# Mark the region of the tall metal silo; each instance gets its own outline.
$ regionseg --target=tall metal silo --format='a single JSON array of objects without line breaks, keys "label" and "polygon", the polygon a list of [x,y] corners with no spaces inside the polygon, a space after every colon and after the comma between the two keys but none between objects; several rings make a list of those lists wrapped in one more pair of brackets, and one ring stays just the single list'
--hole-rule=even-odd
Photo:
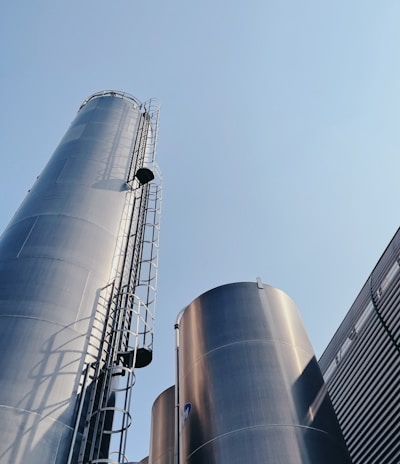
[{"label": "tall metal silo", "polygon": [[171,386],[159,395],[154,402],[152,409],[150,444],[149,464],[175,464],[175,444],[176,440],[175,427],[175,407],[176,397],[175,386]]},{"label": "tall metal silo", "polygon": [[[158,108],[152,101],[142,104],[133,97],[120,92],[104,91],[93,95],[85,101],[52,157],[2,235],[0,242],[0,407],[0,463],[59,464],[109,462],[127,462],[123,455],[127,428],[130,423],[129,404],[131,388],[135,381],[134,368],[147,365],[151,360],[160,204],[160,177],[155,158],[158,117]],[[113,459],[108,458],[110,442],[113,436],[117,449]]]},{"label": "tall metal silo", "polygon": [[312,348],[294,302],[283,291],[259,283],[239,283],[222,286],[205,293],[192,302],[179,316],[176,327],[177,332],[178,370],[177,380],[179,413],[179,464],[241,464],[245,463],[292,464],[345,464],[350,462],[340,429]]}]

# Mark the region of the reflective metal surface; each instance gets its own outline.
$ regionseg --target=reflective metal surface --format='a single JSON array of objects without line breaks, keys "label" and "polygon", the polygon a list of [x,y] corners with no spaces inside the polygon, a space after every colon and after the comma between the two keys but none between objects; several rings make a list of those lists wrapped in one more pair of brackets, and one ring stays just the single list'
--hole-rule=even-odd
[{"label": "reflective metal surface", "polygon": [[254,283],[237,283],[216,288],[200,296],[184,310],[179,320],[178,348],[179,352],[180,464],[230,464],[257,463],[280,464],[349,464],[348,454],[314,354],[295,304],[286,294],[275,288]]},{"label": "reflective metal surface", "polygon": [[172,386],[159,395],[153,404],[152,413],[150,447],[149,464],[174,464],[175,428],[175,387]]},{"label": "reflective metal surface", "polygon": [[129,98],[115,98],[107,96],[88,101],[81,109],[49,162],[2,236],[0,243],[0,410],[0,463],[66,463],[81,391],[79,386],[86,353],[96,348],[88,346],[88,334],[91,329],[100,291],[112,278],[113,261],[126,193],[126,178],[140,112],[136,103]]}]

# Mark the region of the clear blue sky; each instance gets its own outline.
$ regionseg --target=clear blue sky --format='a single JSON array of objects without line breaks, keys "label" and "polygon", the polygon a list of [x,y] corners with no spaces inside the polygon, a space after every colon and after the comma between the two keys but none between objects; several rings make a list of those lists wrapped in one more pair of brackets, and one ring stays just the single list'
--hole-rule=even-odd
[{"label": "clear blue sky", "polygon": [[319,357],[398,226],[400,156],[400,3],[396,0],[323,0],[239,1],[147,0],[74,0],[66,2],[23,0],[3,3],[0,21],[0,57],[1,89],[0,228],[3,229],[57,145],[83,100],[97,90],[112,89],[127,91],[142,100],[157,96],[162,103],[158,152],[158,160],[164,175],[164,190],[155,353],[155,363],[139,374],[133,401],[134,427],[129,445],[129,459],[137,461],[148,453],[150,409],[155,397],[174,382],[173,324],[178,311],[201,293],[225,282],[261,279],[286,291],[297,303],[315,350]]}]

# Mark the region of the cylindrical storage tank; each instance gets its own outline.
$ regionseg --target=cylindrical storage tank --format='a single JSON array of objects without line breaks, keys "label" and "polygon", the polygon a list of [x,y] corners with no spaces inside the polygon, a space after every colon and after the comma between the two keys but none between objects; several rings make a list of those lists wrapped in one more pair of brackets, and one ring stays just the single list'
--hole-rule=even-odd
[{"label": "cylindrical storage tank", "polygon": [[142,461],[136,462],[129,462],[126,464],[149,464],[149,457],[146,457],[141,460]]},{"label": "cylindrical storage tank", "polygon": [[175,464],[175,440],[176,436],[175,431],[175,386],[171,386],[157,397],[152,408],[150,444],[149,464]]},{"label": "cylindrical storage tank", "polygon": [[126,182],[141,113],[140,104],[132,97],[112,92],[91,99],[81,108],[51,159],[1,237],[0,246],[0,428],[0,459],[1,463],[62,464],[67,462],[78,407],[82,374],[89,349],[89,337],[102,288],[111,282],[114,258],[127,191]]},{"label": "cylindrical storage tank", "polygon": [[245,463],[292,464],[350,464],[347,451],[312,348],[294,302],[281,290],[259,283],[236,283],[216,288],[198,297],[178,317],[178,364],[180,419],[180,464],[241,464]]}]

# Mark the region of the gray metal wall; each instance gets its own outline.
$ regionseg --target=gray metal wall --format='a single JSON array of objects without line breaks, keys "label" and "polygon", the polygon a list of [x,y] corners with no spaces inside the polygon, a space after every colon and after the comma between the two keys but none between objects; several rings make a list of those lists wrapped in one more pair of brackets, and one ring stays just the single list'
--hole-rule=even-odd
[{"label": "gray metal wall", "polygon": [[140,112],[133,99],[110,95],[90,100],[79,112],[48,164],[1,237],[0,250],[0,463],[25,463],[37,464],[66,463],[79,396],[79,384],[87,347],[88,337],[101,288],[109,282],[118,232],[125,199],[125,183]]},{"label": "gray metal wall", "polygon": [[149,464],[175,464],[175,459],[174,449],[175,447],[175,387],[171,386],[157,397],[153,404],[152,411]]},{"label": "gray metal wall", "polygon": [[331,340],[319,362],[352,459],[354,464],[375,463],[400,464],[400,302],[400,229],[398,229]]},{"label": "gray metal wall", "polygon": [[179,356],[180,464],[234,464],[253,463],[284,464],[349,464],[348,454],[314,354],[295,304],[286,294],[275,288],[254,283],[239,283],[222,286],[203,294],[186,308],[179,319]]}]

